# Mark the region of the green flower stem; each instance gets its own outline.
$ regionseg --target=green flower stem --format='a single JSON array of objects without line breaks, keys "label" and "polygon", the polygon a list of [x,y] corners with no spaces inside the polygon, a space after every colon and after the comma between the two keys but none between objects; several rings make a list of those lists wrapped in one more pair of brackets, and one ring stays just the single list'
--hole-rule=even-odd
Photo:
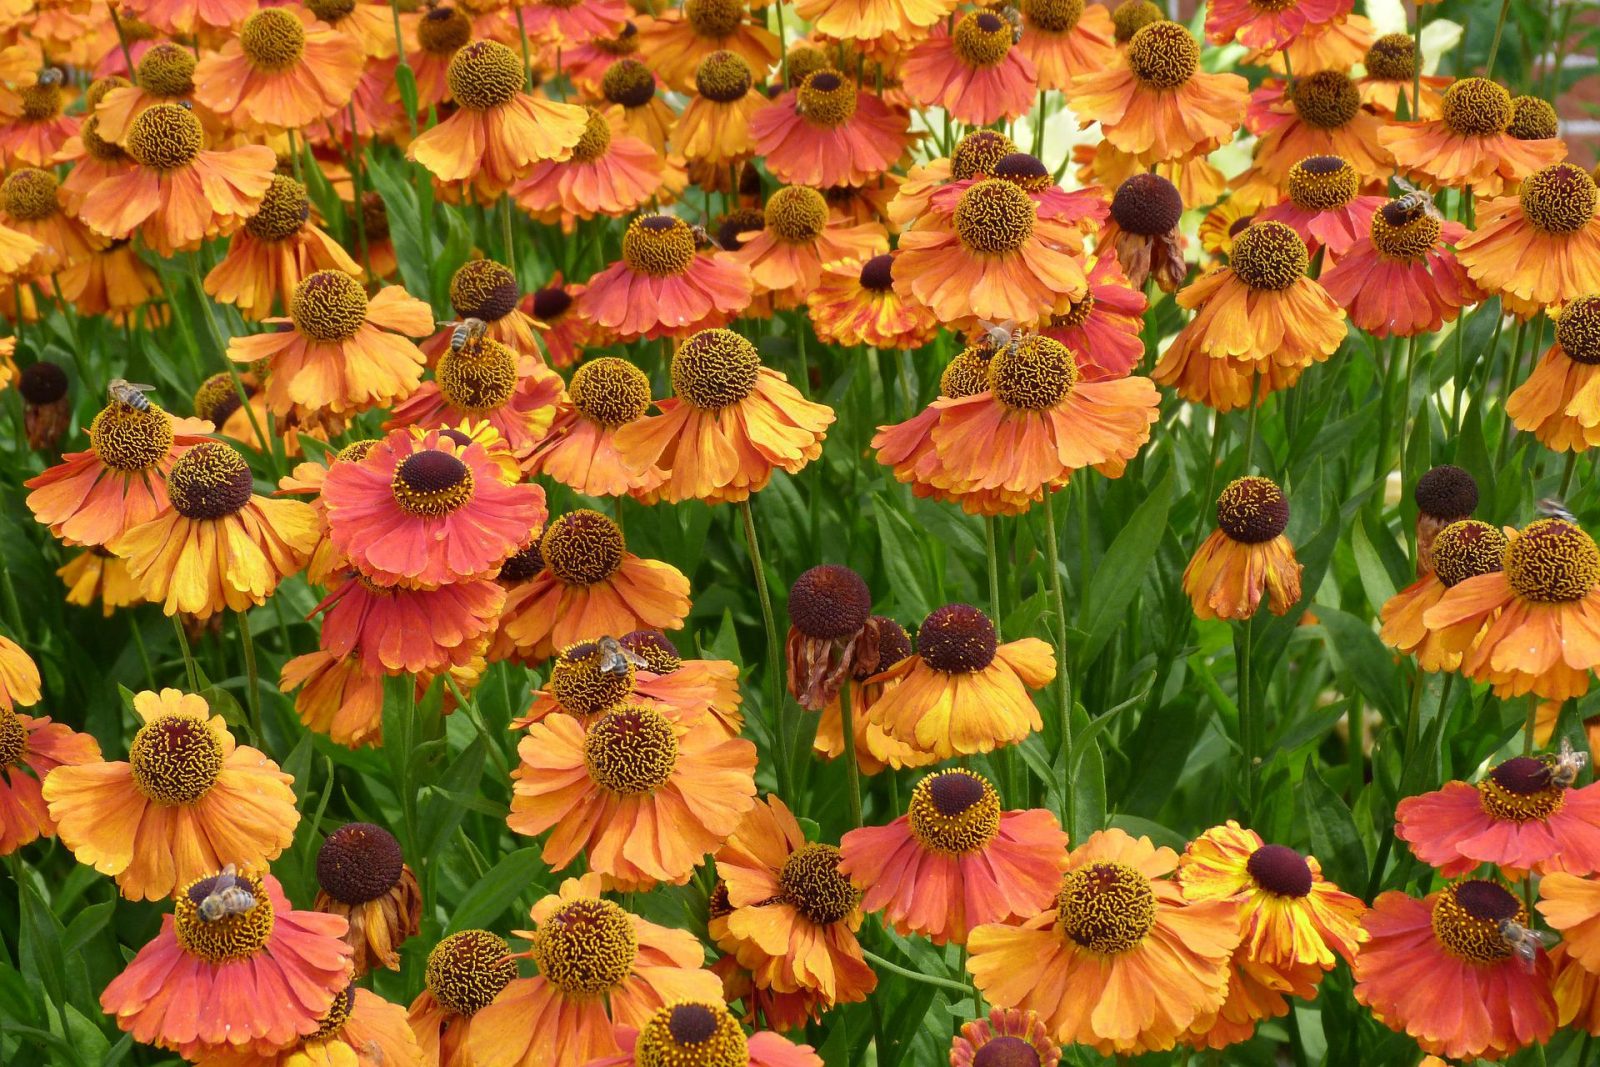
[{"label": "green flower stem", "polygon": [[873,952],[864,950],[864,958],[875,967],[905,978],[955,993],[964,998],[972,991],[967,985],[950,979],[902,967]]},{"label": "green flower stem", "polygon": [[190,693],[197,693],[200,687],[198,670],[180,615],[174,614],[169,616],[172,620],[178,643],[185,666],[188,689]]},{"label": "green flower stem", "polygon": [[779,639],[751,504],[748,497],[739,504],[747,548],[753,570],[767,641],[767,659],[764,676],[767,692],[767,709],[777,755],[777,775],[779,793],[792,803],[794,798],[791,779],[792,765],[781,678],[784,667],[781,643]]},{"label": "green flower stem", "polygon": [[252,732],[260,746],[265,750],[265,738],[260,701],[258,669],[254,642],[247,610],[236,613],[245,666],[246,677],[247,709]]},{"label": "green flower stem", "polygon": [[1054,623],[1058,669],[1057,685],[1059,702],[1058,712],[1061,732],[1062,798],[1062,826],[1071,834],[1075,834],[1075,794],[1071,780],[1072,728],[1072,687],[1067,642],[1067,618],[1060,570],[1058,537],[1053,507],[1054,493],[1047,492],[1043,502],[1046,526],[1046,550]]},{"label": "green flower stem", "polygon": [[846,679],[845,684],[840,688],[838,697],[843,738],[843,758],[845,762],[852,827],[857,828],[863,827],[862,805],[859,770],[854,733],[854,711],[852,705],[850,680]]}]

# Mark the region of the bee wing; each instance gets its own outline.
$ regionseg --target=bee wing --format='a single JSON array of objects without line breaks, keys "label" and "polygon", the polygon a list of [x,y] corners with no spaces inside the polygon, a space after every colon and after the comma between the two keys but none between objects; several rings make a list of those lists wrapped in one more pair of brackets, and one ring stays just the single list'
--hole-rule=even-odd
[{"label": "bee wing", "polygon": [[1393,179],[1398,187],[1406,194],[1413,194],[1425,197],[1429,195],[1404,177],[1397,174]]},{"label": "bee wing", "polygon": [[236,884],[236,868],[234,864],[230,863],[225,865],[219,874],[211,892],[212,895],[219,895]]}]

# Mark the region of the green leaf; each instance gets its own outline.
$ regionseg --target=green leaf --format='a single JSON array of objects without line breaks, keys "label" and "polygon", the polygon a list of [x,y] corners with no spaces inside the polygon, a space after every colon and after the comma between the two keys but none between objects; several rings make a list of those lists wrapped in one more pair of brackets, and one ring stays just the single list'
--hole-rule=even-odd
[{"label": "green leaf", "polygon": [[1368,860],[1351,812],[1342,797],[1332,790],[1319,775],[1314,758],[1307,761],[1303,780],[1298,795],[1301,801],[1301,815],[1309,829],[1312,851],[1331,880],[1349,890],[1357,891],[1366,884]]},{"label": "green leaf", "polygon": [[451,933],[472,928],[495,928],[507,909],[525,892],[540,889],[540,879],[550,872],[541,858],[539,847],[528,847],[509,852],[463,896],[452,912],[445,933]]},{"label": "green leaf", "polygon": [[1080,671],[1094,663],[1108,640],[1118,627],[1125,625],[1127,607],[1142,584],[1161,543],[1168,519],[1172,495],[1173,476],[1171,468],[1135,510],[1110,546],[1092,575],[1080,614],[1080,628],[1085,634],[1075,655]]},{"label": "green leaf", "polygon": [[1401,715],[1400,676],[1393,659],[1393,653],[1382,644],[1370,624],[1335,608],[1320,605],[1315,609],[1320,627],[1326,636],[1326,646],[1331,657],[1340,670],[1348,673],[1366,699],[1385,713],[1386,718],[1392,723],[1399,722]]}]

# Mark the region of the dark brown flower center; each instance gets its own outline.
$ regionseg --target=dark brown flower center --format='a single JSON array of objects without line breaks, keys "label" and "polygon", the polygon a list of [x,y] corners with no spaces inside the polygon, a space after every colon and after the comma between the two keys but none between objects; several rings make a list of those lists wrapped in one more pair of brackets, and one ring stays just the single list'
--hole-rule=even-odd
[{"label": "dark brown flower center", "polygon": [[1276,483],[1261,476],[1247,476],[1230,483],[1220,494],[1216,507],[1218,526],[1232,541],[1250,544],[1270,541],[1283,533],[1289,520],[1289,503]]},{"label": "dark brown flower center", "polygon": [[366,823],[350,823],[329,833],[318,853],[316,861],[316,874],[320,887],[336,900],[349,905],[361,904],[381,897],[400,881],[404,865],[400,845],[393,835],[381,827]]},{"label": "dark brown flower center", "polygon": [[392,495],[402,510],[421,518],[439,518],[452,513],[465,505],[474,496],[475,482],[471,468],[456,456],[443,450],[423,449],[407,456],[396,468],[391,484]]},{"label": "dark brown flower center", "polygon": [[1311,892],[1313,876],[1306,858],[1291,848],[1274,844],[1266,844],[1254,851],[1246,862],[1247,872],[1263,890],[1282,897],[1303,898]]},{"label": "dark brown flower center", "polygon": [[970,673],[985,669],[992,663],[997,649],[997,636],[994,625],[985,613],[970,605],[957,603],[945,606],[929,614],[919,629],[917,645],[919,655],[928,666],[946,673]]}]

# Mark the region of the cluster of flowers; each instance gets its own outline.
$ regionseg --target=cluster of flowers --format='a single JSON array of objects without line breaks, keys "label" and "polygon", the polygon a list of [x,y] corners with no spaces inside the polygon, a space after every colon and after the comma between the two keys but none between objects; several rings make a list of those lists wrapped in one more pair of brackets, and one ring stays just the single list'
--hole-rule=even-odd
[{"label": "cluster of flowers", "polygon": [[[1556,314],[1556,343],[1511,398],[1507,415],[1552,450],[1600,443],[1600,193],[1558,138],[1550,105],[1480,78],[1422,78],[1411,37],[1377,36],[1346,0],[1214,1],[1204,31],[1278,74],[1260,85],[1200,68],[1200,41],[1145,0],[964,6],[939,0],[798,0],[810,33],[787,48],[738,0],[697,0],[646,16],[615,0],[393,7],[355,0],[264,7],[242,0],[132,0],[119,8],[53,3],[12,22],[0,61],[0,304],[30,322],[55,303],[128,324],[164,322],[162,280],[139,253],[189,258],[204,293],[271,329],[227,342],[230,370],[202,382],[187,419],[120,382],[88,429],[89,444],[29,481],[28,507],[76,556],[62,571],[79,603],[150,603],[195,625],[262,604],[294,573],[322,588],[320,646],[283,668],[304,724],[347,746],[380,744],[386,676],[440,684],[459,701],[493,661],[550,666],[524,717],[508,827],[537,838],[551,867],[586,870],[535,905],[523,955],[486,929],[452,932],[430,952],[426,991],[406,1011],[350,984],[418,931],[422,897],[392,835],[350,823],[323,843],[314,911],[294,911],[268,870],[299,825],[291,779],[189,692],[141,692],[127,761],[105,761],[94,739],[13,709],[39,702],[39,672],[16,644],[0,644],[0,853],[50,834],[134,899],[173,899],[173,915],[101,997],[124,1030],[202,1064],[814,1065],[816,1054],[775,1034],[870,994],[877,981],[855,934],[868,911],[904,934],[967,946],[973,983],[996,1009],[953,1039],[953,1064],[1058,1063],[1063,1042],[1114,1054],[1240,1042],[1346,959],[1373,1014],[1440,1056],[1504,1055],[1572,1023],[1600,1033],[1600,794],[1574,786],[1571,757],[1524,755],[1400,806],[1398,836],[1423,860],[1453,882],[1422,900],[1387,893],[1370,909],[1322,878],[1317,862],[1230,822],[1177,851],[1110,829],[1070,846],[1054,813],[1004,809],[994,784],[967,769],[930,770],[893,823],[810,842],[780,796],[759,798],[734,663],[683,658],[665,635],[689,616],[689,581],[673,566],[630,554],[619,522],[584,507],[551,518],[538,476],[590,497],[735,504],[818,458],[835,414],[770,367],[732,324],[803,306],[822,341],[906,352],[947,331],[965,338],[931,405],[873,439],[878,459],[917,493],[987,515],[1023,513],[1087,467],[1116,478],[1150,437],[1163,386],[1221,413],[1258,404],[1337,351],[1351,323],[1381,339],[1429,334],[1490,296],[1521,321]],[[791,696],[820,715],[815,749],[867,774],[1017,746],[1043,726],[1031,694],[1056,679],[1058,650],[1032,637],[1002,643],[992,619],[965,603],[938,608],[909,636],[846,568],[820,567],[795,582],[785,662]],[[1420,580],[1384,608],[1384,639],[1421,665],[1541,699],[1546,740],[1560,701],[1584,693],[1600,660],[1600,548],[1566,518],[1505,532],[1471,518],[1476,491],[1445,467],[1418,484]],[[631,215],[615,261],[579,285],[555,276],[525,293],[514,264],[471,258],[450,279],[451,325],[400,286],[384,201],[364,186],[372,143],[399,145],[450,204],[489,205],[571,232],[590,219]],[[1201,618],[1284,614],[1302,598],[1285,493],[1266,477],[1231,482],[1183,584]],[[603,894],[686,884],[709,855],[717,870],[706,933],[722,954],[711,969],[695,936],[645,921]],[[1078,158],[1078,190],[1006,134],[1052,91],[1104,139]],[[51,448],[71,422],[60,368],[10,366],[34,443]],[[1148,294],[1159,287],[1192,314],[1147,378],[1138,375]],[[655,400],[644,369],[591,348],[667,337],[672,397]],[[1386,195],[1391,177],[1481,200],[1473,226],[1441,219],[1424,191]],[[349,206],[353,251],[320,228],[304,173]],[[919,107],[974,129],[913,164]],[[713,233],[663,211],[692,185],[727,206]],[[1179,218],[1200,206],[1209,268],[1190,284]],[[258,493],[247,452],[303,458],[271,496]],[[1250,169],[1228,180],[1206,158],[1244,129],[1255,138]],[[1538,912],[1567,939],[1550,953],[1503,877],[1537,885]],[[228,252],[201,280],[195,251],[225,236]],[[349,441],[358,419],[382,409],[381,435]]]}]

